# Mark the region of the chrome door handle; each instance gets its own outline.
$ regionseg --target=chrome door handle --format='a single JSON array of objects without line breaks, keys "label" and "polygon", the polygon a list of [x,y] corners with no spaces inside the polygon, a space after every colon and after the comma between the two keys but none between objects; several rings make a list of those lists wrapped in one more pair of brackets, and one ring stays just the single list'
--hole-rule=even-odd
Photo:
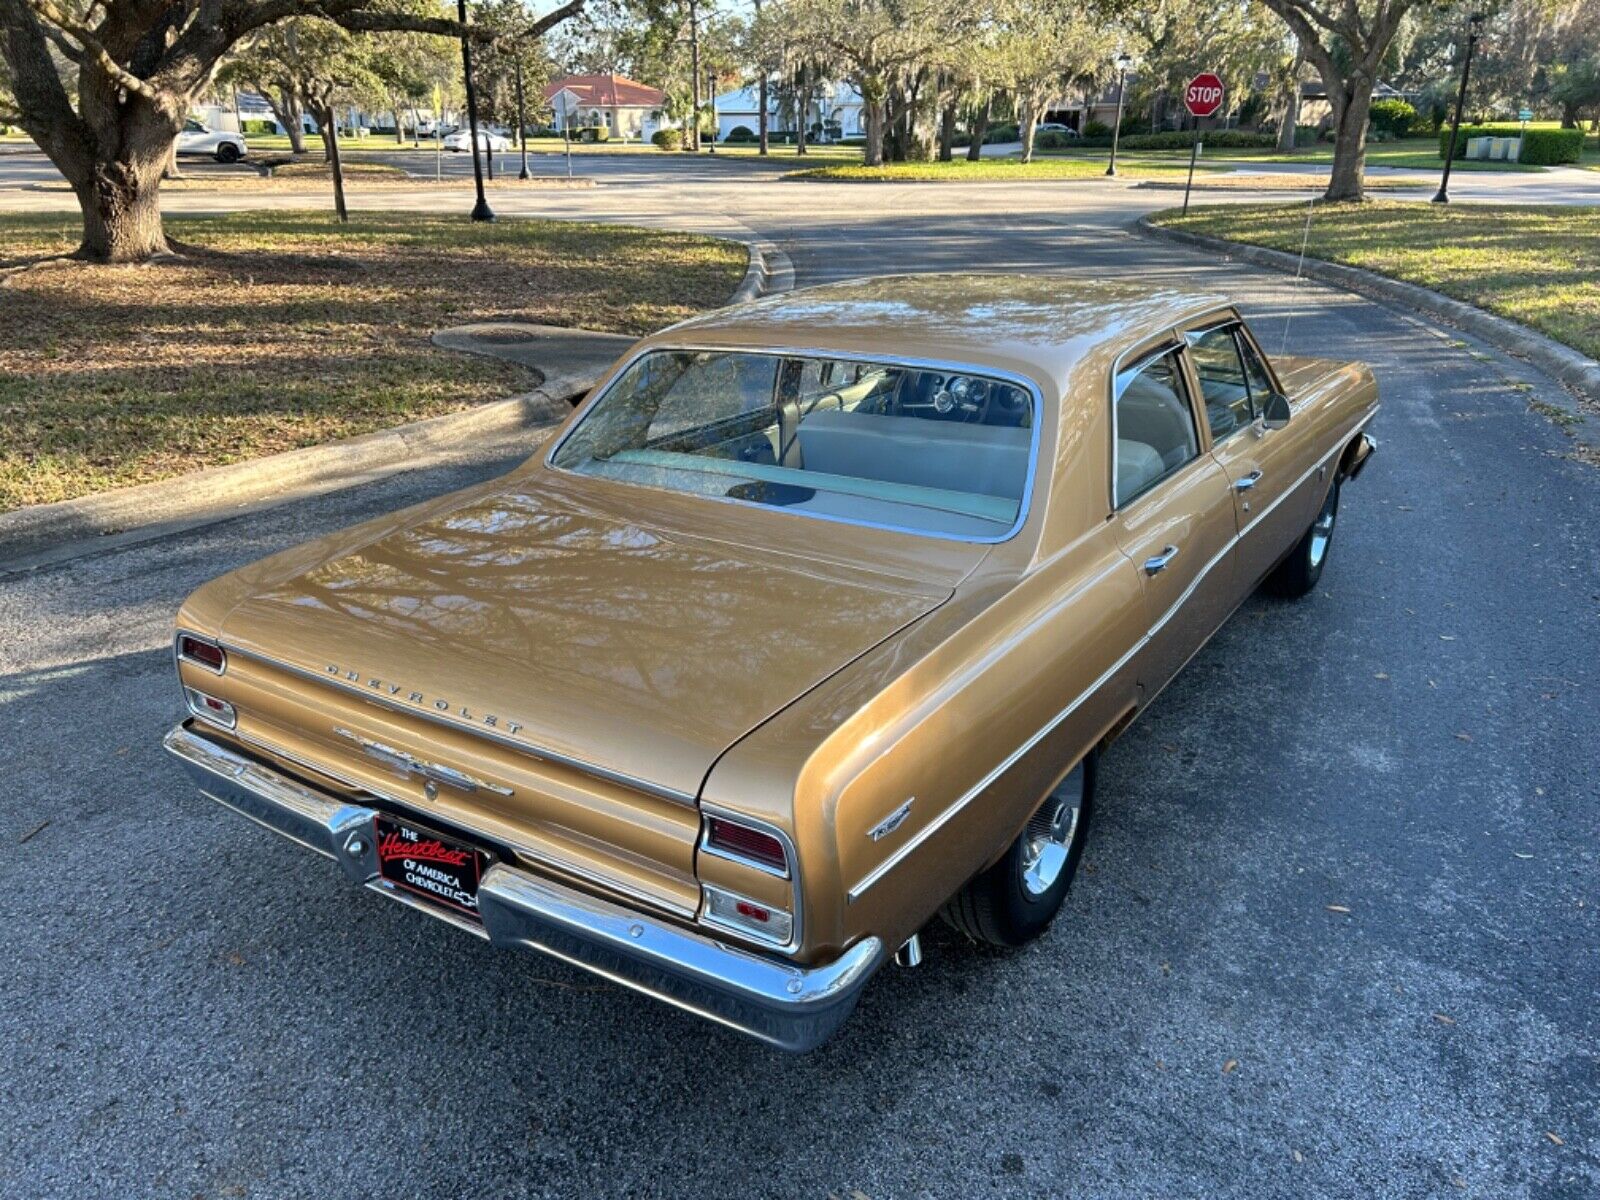
[{"label": "chrome door handle", "polygon": [[1168,544],[1160,554],[1147,558],[1144,562],[1143,567],[1147,575],[1153,576],[1164,570],[1171,561],[1179,552],[1179,547]]},{"label": "chrome door handle", "polygon": [[1257,485],[1263,477],[1263,472],[1258,469],[1234,481],[1233,487],[1236,492],[1248,491]]}]

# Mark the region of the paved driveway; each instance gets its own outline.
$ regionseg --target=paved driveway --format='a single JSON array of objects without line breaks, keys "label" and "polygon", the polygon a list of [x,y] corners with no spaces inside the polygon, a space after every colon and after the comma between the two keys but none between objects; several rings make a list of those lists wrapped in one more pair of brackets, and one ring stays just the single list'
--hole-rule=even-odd
[{"label": "paved driveway", "polygon": [[[884,971],[839,1039],[809,1058],[785,1058],[553,964],[502,953],[343,884],[329,866],[195,797],[157,747],[180,708],[167,650],[173,608],[201,580],[279,548],[502,470],[514,457],[445,465],[0,582],[0,929],[0,1193],[8,1196],[820,1196],[1407,1197],[1592,1197],[1600,1193],[1600,901],[1598,478],[1529,402],[1558,398],[1538,374],[1364,300],[1118,232],[1149,193],[838,188],[782,194],[754,186],[637,190],[635,216],[667,223],[719,211],[784,243],[803,283],[857,273],[977,266],[1186,281],[1239,296],[1268,347],[1368,359],[1386,395],[1376,462],[1347,493],[1332,558],[1317,593],[1296,605],[1252,599],[1107,757],[1085,871],[1051,935],[1016,955],[977,951],[936,926],[923,968]],[[611,188],[526,202],[610,211]]]}]

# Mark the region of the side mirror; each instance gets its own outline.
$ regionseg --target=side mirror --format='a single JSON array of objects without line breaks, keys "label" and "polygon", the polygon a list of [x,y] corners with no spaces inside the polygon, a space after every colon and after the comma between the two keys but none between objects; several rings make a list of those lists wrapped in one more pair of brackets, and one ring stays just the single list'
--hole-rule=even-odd
[{"label": "side mirror", "polygon": [[1267,397],[1263,411],[1263,429],[1268,430],[1281,429],[1287,425],[1291,418],[1291,409],[1286,396],[1278,392],[1273,392]]}]

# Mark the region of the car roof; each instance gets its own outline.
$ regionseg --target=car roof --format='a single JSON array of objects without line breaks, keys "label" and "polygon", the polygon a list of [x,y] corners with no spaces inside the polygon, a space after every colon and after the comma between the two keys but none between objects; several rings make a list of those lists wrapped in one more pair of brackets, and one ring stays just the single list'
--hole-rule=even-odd
[{"label": "car roof", "polygon": [[1064,399],[1073,385],[1072,376],[1087,364],[1094,366],[1164,330],[1230,305],[1224,296],[1149,282],[1093,279],[1066,275],[998,273],[882,275],[815,286],[711,312],[671,327],[649,339],[655,345],[702,345],[747,349],[811,350],[844,357],[851,354],[988,367],[1029,377]]}]

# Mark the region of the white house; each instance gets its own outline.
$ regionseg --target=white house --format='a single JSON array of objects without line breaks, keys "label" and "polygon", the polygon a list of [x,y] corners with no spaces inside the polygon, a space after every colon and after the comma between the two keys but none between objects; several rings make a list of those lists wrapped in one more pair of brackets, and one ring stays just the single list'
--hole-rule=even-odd
[{"label": "white house", "polygon": [[[865,136],[865,120],[861,96],[854,86],[842,81],[821,84],[814,92],[806,123],[808,130],[822,126],[821,142]],[[724,140],[736,129],[743,127],[753,136],[759,133],[759,91],[756,85],[717,95],[715,101],[719,141]],[[794,133],[791,106],[779,104],[778,87],[770,86],[768,100],[769,132],[775,133]]]},{"label": "white house", "polygon": [[665,94],[659,89],[614,74],[570,76],[553,81],[544,90],[544,98],[552,107],[557,130],[605,127],[611,137],[635,141],[647,139],[660,129],[675,124],[664,115]]}]

